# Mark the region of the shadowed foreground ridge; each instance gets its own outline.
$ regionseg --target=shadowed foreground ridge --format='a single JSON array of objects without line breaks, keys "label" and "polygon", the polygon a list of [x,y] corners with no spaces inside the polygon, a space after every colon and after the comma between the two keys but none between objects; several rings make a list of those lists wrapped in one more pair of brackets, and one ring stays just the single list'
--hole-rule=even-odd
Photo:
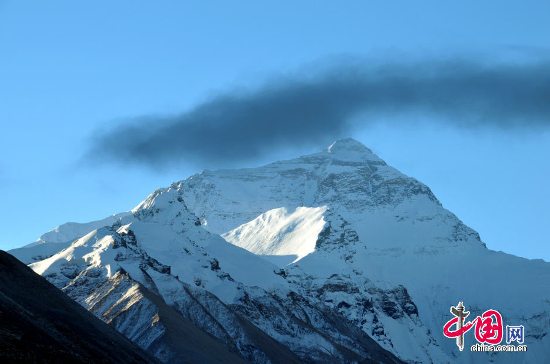
[{"label": "shadowed foreground ridge", "polygon": [[25,265],[4,251],[0,251],[0,362],[27,362],[116,363],[151,363],[156,361],[121,335],[87,311]]}]

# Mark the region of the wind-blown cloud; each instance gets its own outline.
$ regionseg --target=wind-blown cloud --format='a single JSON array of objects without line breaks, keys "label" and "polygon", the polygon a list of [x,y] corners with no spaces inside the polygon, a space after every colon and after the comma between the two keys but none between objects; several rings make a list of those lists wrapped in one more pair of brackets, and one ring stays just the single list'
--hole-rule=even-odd
[{"label": "wind-blown cloud", "polygon": [[183,161],[190,161],[217,165],[256,158],[274,149],[295,145],[309,145],[334,139],[380,120],[400,122],[406,118],[391,118],[403,114],[429,114],[433,119],[463,128],[487,127],[518,128],[545,128],[550,126],[550,62],[515,64],[492,64],[457,60],[453,61],[428,61],[416,63],[394,63],[371,65],[360,63],[335,65],[314,75],[275,79],[251,91],[230,91],[212,98],[179,115],[159,117],[146,117],[130,120],[113,129],[102,132],[95,137],[87,155],[94,159],[136,163],[160,167]]}]

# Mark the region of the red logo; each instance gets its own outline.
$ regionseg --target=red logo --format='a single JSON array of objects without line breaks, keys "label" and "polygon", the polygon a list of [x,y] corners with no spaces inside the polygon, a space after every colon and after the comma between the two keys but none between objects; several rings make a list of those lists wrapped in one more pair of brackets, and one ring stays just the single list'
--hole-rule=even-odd
[{"label": "red logo", "polygon": [[476,340],[480,343],[485,343],[491,345],[501,344],[503,336],[503,323],[502,316],[499,311],[492,309],[485,311],[481,316],[477,316],[474,320],[467,322],[463,321],[469,316],[470,312],[465,310],[463,303],[459,302],[457,306],[451,306],[450,312],[455,316],[444,325],[443,330],[444,335],[449,338],[456,338],[456,344],[461,352],[464,347],[464,334],[475,327],[475,334]]}]

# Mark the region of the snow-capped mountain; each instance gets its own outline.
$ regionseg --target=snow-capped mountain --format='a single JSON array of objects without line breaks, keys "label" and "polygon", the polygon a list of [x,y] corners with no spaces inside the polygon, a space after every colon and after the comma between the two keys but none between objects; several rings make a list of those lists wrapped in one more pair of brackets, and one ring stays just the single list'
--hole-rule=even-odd
[{"label": "snow-capped mountain", "polygon": [[[356,140],[338,140],[325,151],[256,168],[204,172],[157,191],[130,212],[94,224],[84,236],[87,225],[62,227],[44,236],[40,242],[11,252],[78,302],[164,362],[186,355],[177,351],[174,320],[183,320],[243,359],[259,362],[296,361],[354,362],[363,360],[396,361],[395,356],[406,362],[542,362],[550,356],[550,264],[487,250],[476,233],[443,207],[427,186],[395,170]],[[459,352],[454,342],[442,335],[442,325],[451,318],[448,308],[462,300],[474,316],[492,307],[501,311],[507,325],[525,325],[527,353],[483,353]],[[466,346],[473,344],[473,336],[466,336]]]}]

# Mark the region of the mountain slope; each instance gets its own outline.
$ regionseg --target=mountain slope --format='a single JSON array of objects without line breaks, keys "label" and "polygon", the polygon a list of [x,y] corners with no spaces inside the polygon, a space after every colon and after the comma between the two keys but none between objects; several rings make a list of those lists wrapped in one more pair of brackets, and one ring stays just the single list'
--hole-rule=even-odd
[{"label": "mountain slope", "polygon": [[273,209],[262,214],[250,222],[242,225],[222,235],[224,239],[255,254],[260,255],[280,265],[296,262],[314,251],[318,235],[326,224],[322,216],[327,209],[323,207],[315,208],[300,207],[291,212],[284,208]]},{"label": "mountain slope", "polygon": [[[329,362],[353,362],[379,357],[388,362],[397,362],[396,358],[379,347],[368,335],[356,329],[341,316],[300,296],[292,291],[276,266],[243,249],[234,246],[203,228],[199,219],[189,212],[178,189],[173,186],[155,192],[124,217],[112,225],[94,230],[76,240],[50,257],[31,263],[30,267],[49,280],[75,300],[163,362],[179,362],[182,356],[176,338],[183,336],[181,322],[187,322],[193,326],[242,359],[260,363],[288,363],[304,361]],[[23,256],[32,256],[36,245],[23,248],[28,250]]]},{"label": "mountain slope", "polygon": [[[475,232],[444,208],[426,185],[395,170],[357,141],[345,138],[333,144],[326,151],[286,161],[277,162],[258,168],[204,172],[181,182],[181,188],[189,209],[207,223],[206,228],[227,238],[229,242],[256,252],[276,251],[274,241],[285,240],[285,246],[300,246],[304,241],[277,227],[286,221],[271,220],[269,224],[257,224],[268,215],[274,218],[273,209],[286,209],[291,214],[299,208],[327,209],[322,218],[326,223],[316,242],[315,251],[293,264],[286,266],[287,261],[269,257],[270,262],[281,263],[296,290],[303,286],[302,294],[311,298],[315,296],[353,321],[386,348],[406,360],[418,361],[493,360],[490,354],[457,353],[454,343],[441,335],[442,326],[449,318],[448,307],[464,300],[476,315],[489,308],[501,309],[508,323],[527,325],[530,344],[526,360],[540,360],[550,357],[550,264],[540,261],[531,261],[488,250]],[[252,247],[247,239],[251,236],[277,236],[276,240],[266,239]],[[412,317],[406,314],[408,307],[400,307],[399,296],[413,304]],[[516,360],[502,353],[497,360]],[[456,276],[465,284],[456,285]]]},{"label": "mountain slope", "polygon": [[115,363],[149,363],[155,361],[131,342],[78,305],[29,268],[7,253],[0,250],[0,362],[30,362]]},{"label": "mountain slope", "polygon": [[[390,362],[398,360],[387,351],[408,362],[437,363],[466,362],[545,362],[550,356],[550,263],[519,258],[487,249],[477,233],[444,208],[426,185],[397,171],[356,140],[338,140],[325,151],[255,168],[203,172],[154,192],[129,214],[68,244],[61,244],[50,258],[39,256],[40,243],[13,253],[84,306],[162,360],[168,361],[174,350],[158,344],[166,331],[150,325],[158,308],[124,310],[123,300],[151,305],[144,294],[135,296],[134,286],[146,288],[188,320],[246,360],[271,362],[284,357],[286,361],[347,362],[378,359]],[[529,351],[518,356],[507,353],[484,353],[458,352],[454,341],[443,337],[442,326],[450,318],[449,307],[463,300],[474,317],[489,308],[500,309],[508,325],[525,325]],[[112,319],[124,314],[135,317],[141,325],[131,326],[128,321]],[[121,279],[130,282],[120,291],[113,289]],[[466,336],[466,345],[473,345],[472,336]],[[277,353],[270,352],[267,347],[277,348]],[[263,345],[273,339],[273,345]]]}]

